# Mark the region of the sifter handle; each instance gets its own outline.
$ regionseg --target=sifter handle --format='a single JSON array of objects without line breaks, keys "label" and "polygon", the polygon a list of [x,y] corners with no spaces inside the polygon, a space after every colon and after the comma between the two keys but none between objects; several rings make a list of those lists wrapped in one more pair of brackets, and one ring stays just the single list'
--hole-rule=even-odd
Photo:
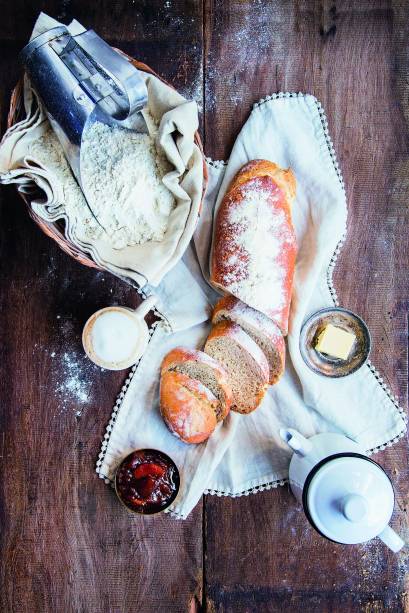
[{"label": "sifter handle", "polygon": [[134,113],[140,111],[146,106],[148,99],[147,87],[144,80],[141,75],[140,71],[127,59],[121,54],[116,51],[92,30],[88,30],[73,37],[75,41],[110,78],[114,80],[119,88],[120,92],[117,97],[117,101],[126,98],[126,106],[121,111],[118,116],[114,113],[113,117],[121,120],[125,119]]}]

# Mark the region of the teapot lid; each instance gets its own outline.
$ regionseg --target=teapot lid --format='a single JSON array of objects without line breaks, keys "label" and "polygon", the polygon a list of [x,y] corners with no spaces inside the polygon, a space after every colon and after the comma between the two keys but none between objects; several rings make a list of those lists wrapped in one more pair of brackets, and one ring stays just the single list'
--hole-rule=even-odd
[{"label": "teapot lid", "polygon": [[354,453],[343,453],[328,457],[314,467],[305,483],[303,493],[304,510],[313,527],[324,536],[334,541],[347,544],[353,544],[368,541],[381,533],[390,520],[394,506],[394,492],[389,478],[382,468],[368,457]]}]

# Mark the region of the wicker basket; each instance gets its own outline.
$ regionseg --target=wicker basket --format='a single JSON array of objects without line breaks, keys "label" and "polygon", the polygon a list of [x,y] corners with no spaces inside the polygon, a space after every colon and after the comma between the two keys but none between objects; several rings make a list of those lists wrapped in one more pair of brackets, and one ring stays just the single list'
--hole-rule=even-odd
[{"label": "wicker basket", "polygon": [[[25,194],[19,193],[28,206],[29,214],[46,235],[50,236],[59,246],[63,250],[75,259],[84,265],[92,268],[101,269],[101,267],[94,262],[89,255],[80,249],[68,239],[66,237],[64,231],[65,223],[62,219],[55,222],[47,222],[36,214],[32,208],[30,198]],[[22,119],[23,107],[23,81],[22,78],[12,92],[7,124],[8,128]],[[201,139],[198,132],[195,133],[195,142],[202,154],[203,160],[203,182],[202,203],[207,186],[208,178],[207,167],[205,161]],[[126,56],[132,62],[135,67],[144,72],[150,73],[160,79],[162,82],[171,87],[167,82],[156,74],[150,67],[143,63]],[[125,55],[121,50],[121,54]]]}]

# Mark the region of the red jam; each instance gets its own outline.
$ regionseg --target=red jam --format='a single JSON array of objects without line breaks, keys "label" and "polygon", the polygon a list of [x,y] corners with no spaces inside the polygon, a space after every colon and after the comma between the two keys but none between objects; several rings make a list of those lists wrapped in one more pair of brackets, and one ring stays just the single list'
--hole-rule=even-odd
[{"label": "red jam", "polygon": [[150,449],[145,449],[133,452],[125,458],[119,467],[116,474],[116,491],[123,503],[129,508],[141,514],[152,514],[167,508],[175,498],[179,489],[180,481],[178,469],[172,460],[165,454],[159,451]]}]

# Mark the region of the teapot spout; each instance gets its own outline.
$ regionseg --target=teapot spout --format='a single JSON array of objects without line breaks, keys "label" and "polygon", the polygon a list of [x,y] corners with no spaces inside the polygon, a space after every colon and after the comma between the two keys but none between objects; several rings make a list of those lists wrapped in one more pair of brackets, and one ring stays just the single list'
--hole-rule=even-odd
[{"label": "teapot spout", "polygon": [[284,442],[286,442],[293,451],[298,455],[302,457],[306,456],[310,452],[312,448],[311,442],[295,430],[289,429],[281,428],[279,432],[280,436]]},{"label": "teapot spout", "polygon": [[384,529],[378,536],[387,546],[391,550],[396,553],[402,549],[405,543],[393,529],[388,525]]}]

